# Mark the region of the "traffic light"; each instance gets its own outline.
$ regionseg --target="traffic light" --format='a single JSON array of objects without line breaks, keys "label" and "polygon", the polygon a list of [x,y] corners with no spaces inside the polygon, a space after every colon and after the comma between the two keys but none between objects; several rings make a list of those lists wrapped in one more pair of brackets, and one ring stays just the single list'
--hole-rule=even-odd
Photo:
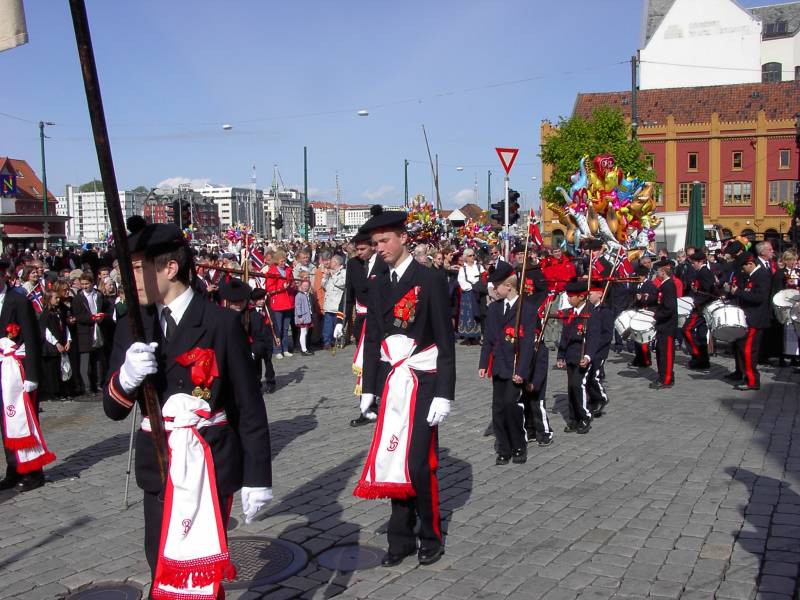
[{"label": "traffic light", "polygon": [[491,208],[497,212],[491,213],[491,219],[497,221],[501,225],[505,225],[505,201],[501,201],[496,203],[491,204]]},{"label": "traffic light", "polygon": [[181,214],[180,201],[175,199],[172,203],[172,215],[173,223],[179,227],[180,227],[181,223],[180,224]]},{"label": "traffic light", "polygon": [[308,227],[313,229],[316,225],[315,214],[314,208],[310,205],[306,205],[306,213],[305,220]]},{"label": "traffic light", "polygon": [[274,220],[274,227],[277,231],[278,230],[282,229],[284,224],[282,215],[278,215]]},{"label": "traffic light", "polygon": [[181,201],[181,226],[185,229],[192,225],[192,215],[191,206],[190,202],[186,201]]},{"label": "traffic light", "polygon": [[509,225],[514,225],[519,220],[520,216],[518,211],[520,207],[519,200],[520,196],[519,192],[509,188],[508,196],[509,200]]}]

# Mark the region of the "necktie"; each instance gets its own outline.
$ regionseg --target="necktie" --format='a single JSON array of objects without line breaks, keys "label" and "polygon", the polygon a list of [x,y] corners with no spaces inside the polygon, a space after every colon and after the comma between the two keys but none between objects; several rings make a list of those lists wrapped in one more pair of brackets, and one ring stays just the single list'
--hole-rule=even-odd
[{"label": "necktie", "polygon": [[166,327],[165,338],[166,343],[169,343],[173,339],[177,326],[176,322],[172,316],[169,308],[165,307],[162,311]]},{"label": "necktie", "polygon": [[391,277],[392,286],[393,285],[397,285],[398,281],[398,275],[396,271],[393,271]]},{"label": "necktie", "polygon": [[504,315],[508,313],[511,307],[510,302],[506,301],[505,304]]}]

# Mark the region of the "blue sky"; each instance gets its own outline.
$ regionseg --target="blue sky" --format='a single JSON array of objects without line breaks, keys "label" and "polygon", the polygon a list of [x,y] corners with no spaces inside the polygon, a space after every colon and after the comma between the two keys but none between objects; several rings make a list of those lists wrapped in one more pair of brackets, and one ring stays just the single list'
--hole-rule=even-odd
[{"label": "blue sky", "polygon": [[[493,196],[500,192],[503,173],[493,147],[515,146],[521,149],[510,181],[528,203],[538,195],[540,168],[538,153],[540,121],[570,114],[577,91],[625,90],[631,84],[628,60],[638,47],[643,0],[514,0],[298,1],[294,2],[179,0],[169,2],[86,0],[119,186],[154,185],[172,177],[248,186],[252,164],[257,166],[259,187],[269,186],[276,163],[286,186],[302,186],[304,144],[309,148],[309,186],[312,199],[333,200],[337,172],[345,203],[403,202],[403,159],[410,159],[409,190],[431,198],[432,183],[421,126],[424,122],[433,151],[439,154],[441,196],[446,208],[474,200],[473,184],[477,172],[480,204],[485,205],[487,172],[491,168]],[[24,0],[31,43],[0,54],[0,68],[6,75],[0,110],[31,122],[0,116],[0,154],[24,159],[40,170],[38,120],[54,121],[56,126],[48,129],[47,156],[49,189],[61,194],[66,184],[90,181],[98,172],[67,1]],[[361,107],[370,111],[369,117],[356,116]],[[492,87],[488,85],[521,80],[528,81]]]}]

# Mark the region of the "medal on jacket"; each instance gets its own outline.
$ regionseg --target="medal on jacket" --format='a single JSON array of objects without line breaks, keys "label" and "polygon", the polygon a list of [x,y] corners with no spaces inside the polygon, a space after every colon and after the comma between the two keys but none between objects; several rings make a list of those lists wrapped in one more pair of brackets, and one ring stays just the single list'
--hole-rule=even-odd
[{"label": "medal on jacket", "polygon": [[413,286],[395,305],[393,310],[394,318],[394,326],[406,329],[415,320],[416,308],[418,298],[418,294],[422,286]]},{"label": "medal on jacket", "polygon": [[212,348],[193,348],[175,359],[178,364],[190,368],[190,376],[193,384],[196,386],[192,392],[193,396],[209,401],[211,397],[211,393],[210,388],[215,378],[219,376],[215,353]]}]

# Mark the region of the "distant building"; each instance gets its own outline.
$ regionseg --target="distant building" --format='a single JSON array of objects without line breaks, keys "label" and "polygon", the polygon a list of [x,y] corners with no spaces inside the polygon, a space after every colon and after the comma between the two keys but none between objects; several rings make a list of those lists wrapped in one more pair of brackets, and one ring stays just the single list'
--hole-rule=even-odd
[{"label": "distant building", "polygon": [[[269,226],[266,236],[271,239],[285,240],[302,237],[303,226],[305,218],[303,212],[303,192],[292,188],[278,190],[277,193],[271,188],[264,190],[264,214]],[[278,231],[274,231],[274,221],[279,213],[283,218],[283,228]]]},{"label": "distant building", "polygon": [[193,189],[198,193],[213,200],[218,208],[220,227],[226,229],[237,224],[250,225],[259,235],[267,235],[268,229],[265,221],[264,198],[263,190],[241,187],[210,185]]},{"label": "distant building", "polygon": [[59,215],[57,211],[57,198],[48,190],[47,196],[47,216],[43,199],[43,184],[28,163],[24,160],[7,157],[0,157],[0,241],[4,246],[9,243],[39,246],[65,242],[65,224],[70,218],[66,215]]},{"label": "distant building", "polygon": [[175,216],[174,211],[174,202],[180,202],[189,207],[185,214],[190,217],[195,239],[202,240],[219,234],[221,226],[217,203],[212,198],[204,197],[201,193],[185,188],[156,188],[147,198],[144,204],[142,215],[150,223],[173,223],[186,228],[187,224],[182,221],[182,215]]},{"label": "distant building", "polygon": [[[80,243],[98,243],[106,240],[111,227],[103,191],[94,191],[81,192],[79,186],[68,185],[65,196],[59,197],[57,211],[73,217],[67,224],[67,237],[71,242]],[[135,214],[142,214],[142,210],[147,194],[143,192],[125,191],[119,191],[119,200],[124,220]]]}]

